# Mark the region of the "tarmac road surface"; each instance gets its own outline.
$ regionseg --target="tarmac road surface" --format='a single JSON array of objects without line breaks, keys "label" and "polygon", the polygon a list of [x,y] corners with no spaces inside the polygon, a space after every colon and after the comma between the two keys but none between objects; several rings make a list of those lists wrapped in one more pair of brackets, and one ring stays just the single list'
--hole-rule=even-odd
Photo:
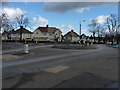
[{"label": "tarmac road surface", "polygon": [[[105,45],[98,45],[98,47],[97,49],[85,50],[72,50],[62,49],[58,49],[47,47],[41,47],[43,50],[49,53],[50,53],[54,52],[54,54],[43,57],[39,56],[40,55],[36,56],[24,58],[18,60],[6,61],[3,62],[3,87],[6,88],[12,87],[13,88],[20,88],[18,87],[25,88],[45,88],[43,87],[50,88],[59,88],[63,87],[68,88],[86,88],[84,87],[91,88],[100,88],[105,87],[111,85],[113,85],[113,83],[118,82],[118,49],[114,48],[108,47]],[[12,81],[14,83],[9,83]]]}]

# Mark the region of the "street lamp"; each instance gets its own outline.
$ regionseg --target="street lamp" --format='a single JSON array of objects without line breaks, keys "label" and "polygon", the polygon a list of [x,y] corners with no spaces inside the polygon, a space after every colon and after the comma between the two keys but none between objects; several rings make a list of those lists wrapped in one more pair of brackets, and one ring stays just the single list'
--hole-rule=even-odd
[{"label": "street lamp", "polygon": [[[80,35],[81,37],[81,23],[86,21],[84,20],[80,22]],[[80,38],[80,39],[81,39],[82,38]]]}]

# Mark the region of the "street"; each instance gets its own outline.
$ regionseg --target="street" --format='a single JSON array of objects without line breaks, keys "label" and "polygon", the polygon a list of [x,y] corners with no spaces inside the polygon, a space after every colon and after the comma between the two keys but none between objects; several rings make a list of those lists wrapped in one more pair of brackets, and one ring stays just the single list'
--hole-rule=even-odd
[{"label": "street", "polygon": [[51,48],[50,46],[36,48],[31,50],[29,54],[22,57],[22,55],[17,53],[16,55],[17,55],[23,58],[10,60],[6,60],[2,62],[3,72],[3,77],[2,75],[3,81],[3,88],[101,88],[106,87],[110,88],[111,86],[116,88],[119,86],[113,84],[118,82],[118,49],[116,48],[109,47],[105,45],[101,44],[102,45],[97,45],[97,49],[75,50]]}]

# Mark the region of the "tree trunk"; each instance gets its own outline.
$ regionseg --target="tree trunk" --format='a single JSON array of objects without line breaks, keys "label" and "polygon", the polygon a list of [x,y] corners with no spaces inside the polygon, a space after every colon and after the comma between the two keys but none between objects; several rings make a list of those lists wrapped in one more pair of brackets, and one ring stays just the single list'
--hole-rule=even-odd
[{"label": "tree trunk", "polygon": [[93,32],[94,44],[95,42],[95,32]]},{"label": "tree trunk", "polygon": [[98,33],[98,43],[100,43],[100,39],[99,30]]},{"label": "tree trunk", "polygon": [[20,42],[22,42],[22,38],[23,26],[20,26]]}]

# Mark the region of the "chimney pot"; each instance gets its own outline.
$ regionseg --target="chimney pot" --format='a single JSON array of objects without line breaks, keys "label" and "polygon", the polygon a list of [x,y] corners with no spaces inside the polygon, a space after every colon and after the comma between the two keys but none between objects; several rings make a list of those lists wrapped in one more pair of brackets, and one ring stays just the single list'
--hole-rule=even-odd
[{"label": "chimney pot", "polygon": [[20,26],[20,28],[23,28],[23,26]]},{"label": "chimney pot", "polygon": [[49,26],[47,23],[46,27],[48,28]]}]

